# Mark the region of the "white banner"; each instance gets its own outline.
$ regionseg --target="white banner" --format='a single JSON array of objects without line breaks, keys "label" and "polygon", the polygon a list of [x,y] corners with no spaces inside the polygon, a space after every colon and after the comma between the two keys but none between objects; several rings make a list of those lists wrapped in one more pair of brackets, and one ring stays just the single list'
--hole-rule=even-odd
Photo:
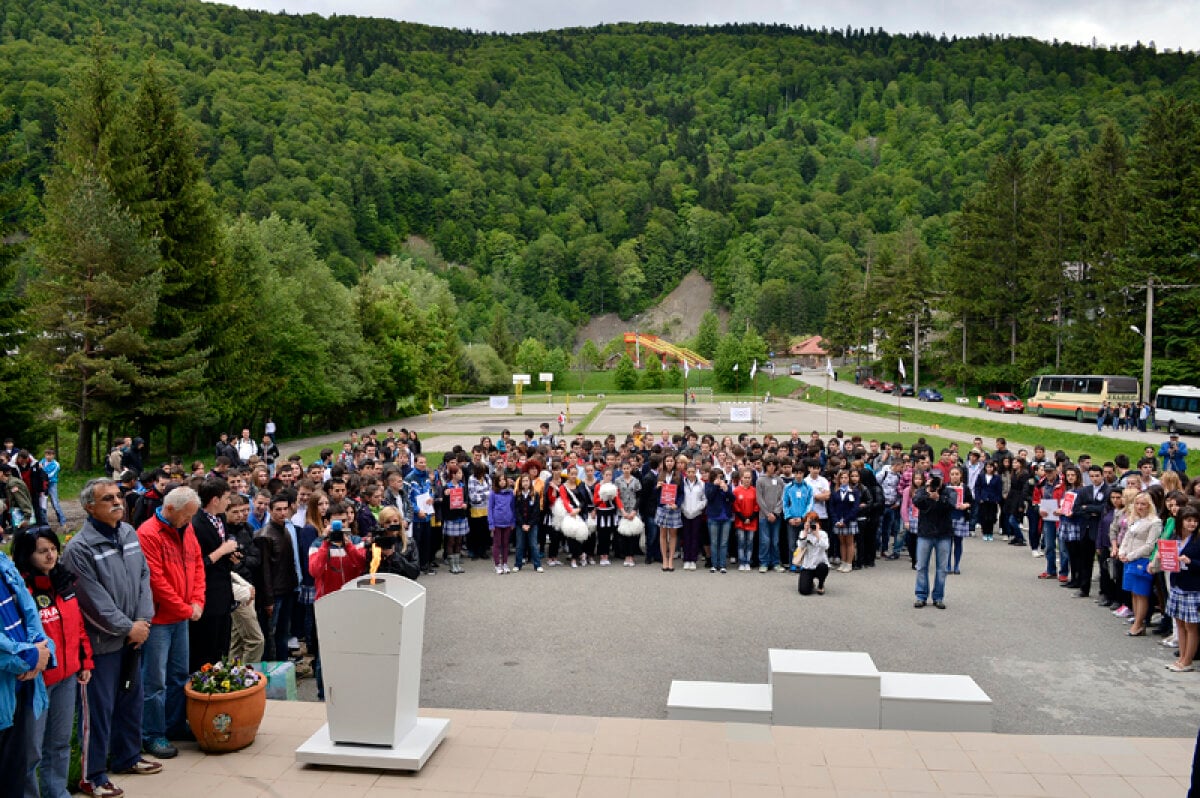
[{"label": "white banner", "polygon": [[539,372],[538,382],[553,382],[554,378],[554,374],[547,372]]},{"label": "white banner", "polygon": [[748,406],[741,407],[730,407],[730,422],[753,422],[753,408]]},{"label": "white banner", "polygon": [[513,374],[513,385],[527,385],[531,384],[531,374]]},{"label": "white banner", "polygon": [[489,405],[491,409],[507,409],[509,406],[509,398],[506,394],[499,396],[490,396]]}]

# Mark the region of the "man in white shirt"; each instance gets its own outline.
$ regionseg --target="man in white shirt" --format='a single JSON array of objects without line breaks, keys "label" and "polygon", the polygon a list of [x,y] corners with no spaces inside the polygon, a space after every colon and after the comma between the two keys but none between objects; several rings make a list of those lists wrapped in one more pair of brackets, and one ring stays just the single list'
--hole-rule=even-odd
[{"label": "man in white shirt", "polygon": [[804,462],[808,473],[804,480],[812,491],[813,497],[812,512],[816,513],[820,521],[821,528],[827,531],[829,527],[827,501],[830,497],[830,482],[820,474],[820,462],[815,459],[809,459]]},{"label": "man in white shirt", "polygon": [[259,453],[259,448],[257,443],[251,438],[249,429],[243,429],[240,437],[237,441],[234,447],[241,464],[247,464],[249,459]]}]

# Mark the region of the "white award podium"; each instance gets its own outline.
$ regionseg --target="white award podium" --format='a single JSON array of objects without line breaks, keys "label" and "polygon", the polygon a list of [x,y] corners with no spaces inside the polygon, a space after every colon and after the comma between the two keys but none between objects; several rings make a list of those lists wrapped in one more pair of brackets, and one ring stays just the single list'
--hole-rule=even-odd
[{"label": "white award podium", "polygon": [[420,770],[446,735],[450,720],[418,717],[426,588],[413,581],[391,573],[357,578],[315,602],[315,619],[319,637],[328,723],[296,750],[296,760],[308,764],[399,770]]}]

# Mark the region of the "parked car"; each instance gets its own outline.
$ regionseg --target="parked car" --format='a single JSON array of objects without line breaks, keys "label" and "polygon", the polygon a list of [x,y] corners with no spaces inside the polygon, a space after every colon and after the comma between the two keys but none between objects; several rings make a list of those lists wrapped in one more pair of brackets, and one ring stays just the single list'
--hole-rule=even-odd
[{"label": "parked car", "polygon": [[892,393],[895,389],[895,383],[888,381],[881,381],[877,387],[877,391],[884,393]]},{"label": "parked car", "polygon": [[768,361],[763,364],[762,368],[764,372],[774,375],[776,367],[773,361]]},{"label": "parked car", "polygon": [[917,397],[918,401],[935,402],[943,402],[943,395],[935,389],[929,388],[924,388],[919,393]]},{"label": "parked car", "polygon": [[898,385],[892,393],[898,393],[902,396],[914,396],[913,384],[904,383]]},{"label": "parked car", "polygon": [[862,387],[871,390],[877,390],[881,381],[873,377],[867,377],[861,382]]},{"label": "parked car", "polygon": [[792,363],[789,368],[789,374],[792,376],[799,376],[803,374],[803,368],[802,364],[798,363]]},{"label": "parked car", "polygon": [[1025,408],[1024,403],[1014,395],[1010,393],[990,393],[984,399],[984,409],[989,412],[1014,413],[1023,413]]}]

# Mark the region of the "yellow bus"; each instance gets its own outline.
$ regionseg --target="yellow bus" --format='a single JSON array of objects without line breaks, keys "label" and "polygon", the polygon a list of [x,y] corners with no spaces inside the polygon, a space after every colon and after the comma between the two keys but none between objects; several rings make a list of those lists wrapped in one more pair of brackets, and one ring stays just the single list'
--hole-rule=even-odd
[{"label": "yellow bus", "polygon": [[1041,375],[1032,378],[1026,382],[1027,408],[1040,416],[1057,416],[1072,417],[1077,421],[1094,420],[1103,403],[1118,404],[1137,402],[1140,396],[1138,379],[1129,377],[1100,375]]}]

